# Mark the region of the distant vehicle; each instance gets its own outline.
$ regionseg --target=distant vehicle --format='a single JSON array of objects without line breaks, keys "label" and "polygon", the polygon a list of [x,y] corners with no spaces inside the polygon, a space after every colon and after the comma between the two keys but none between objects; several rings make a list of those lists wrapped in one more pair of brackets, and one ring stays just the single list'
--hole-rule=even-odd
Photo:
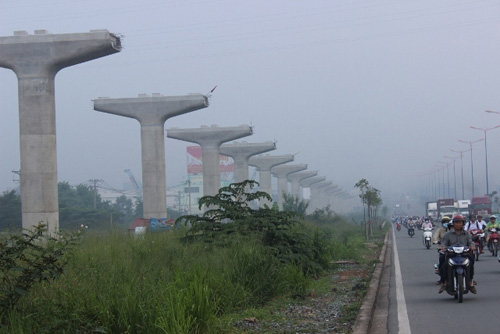
[{"label": "distant vehicle", "polygon": [[438,219],[440,219],[445,216],[447,216],[452,217],[453,215],[457,210],[454,199],[450,198],[452,199],[438,199],[437,203]]},{"label": "distant vehicle", "polygon": [[469,206],[469,214],[476,216],[478,215],[482,215],[484,219],[488,219],[492,212],[492,205],[489,197],[487,196],[481,196],[479,197],[474,197],[471,199],[471,203]]},{"label": "distant vehicle", "polygon": [[465,217],[469,215],[469,205],[471,204],[471,200],[458,200],[457,203],[457,208],[461,215]]},{"label": "distant vehicle", "polygon": [[437,221],[437,202],[426,202],[426,217],[430,217],[433,222]]}]

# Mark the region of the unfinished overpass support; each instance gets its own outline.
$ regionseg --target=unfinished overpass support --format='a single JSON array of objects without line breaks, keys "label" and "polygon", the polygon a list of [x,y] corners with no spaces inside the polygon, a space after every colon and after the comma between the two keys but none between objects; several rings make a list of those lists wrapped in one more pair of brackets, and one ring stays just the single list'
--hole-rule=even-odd
[{"label": "unfinished overpass support", "polygon": [[239,183],[249,179],[249,166],[248,161],[250,157],[255,155],[260,154],[271,151],[276,149],[276,145],[275,142],[267,142],[257,143],[237,142],[224,144],[220,146],[220,154],[233,158],[235,167],[234,176],[235,182]]},{"label": "unfinished overpass support", "polygon": [[309,209],[313,212],[317,209],[321,209],[321,189],[332,184],[332,181],[321,181],[315,183],[310,186],[311,194],[311,199]]},{"label": "unfinished overpass support", "polygon": [[[294,156],[290,154],[286,155],[274,156],[268,154],[264,155],[254,156],[249,159],[249,165],[253,166],[257,168],[259,172],[259,181],[260,185],[259,190],[267,193],[272,197],[272,180],[271,169],[276,166],[282,164],[293,161],[294,160]],[[260,203],[261,206],[266,205],[270,206],[273,204],[265,200]]]},{"label": "unfinished overpass support", "polygon": [[318,171],[301,171],[303,172],[299,172],[293,173],[288,175],[288,180],[290,181],[291,185],[291,194],[301,200],[303,199],[303,193],[301,189],[300,181],[317,175]]},{"label": "unfinished overpass support", "polygon": [[277,184],[278,206],[281,211],[283,209],[284,195],[283,193],[289,194],[288,185],[288,175],[289,175],[295,172],[301,171],[307,169],[307,164],[284,164],[273,167],[270,172],[275,175],[278,180]]},{"label": "unfinished overpass support", "polygon": [[59,230],[59,215],[55,113],[55,76],[61,69],[122,51],[120,38],[104,30],[95,30],[88,33],[60,34],[50,34],[44,30],[36,30],[33,36],[24,31],[16,31],[12,37],[0,37],[0,66],[14,71],[18,80],[19,103],[21,172],[20,173],[21,186],[22,220],[23,228],[29,229],[41,222],[47,223],[49,234]]},{"label": "unfinished overpass support", "polygon": [[219,160],[220,150],[222,143],[248,136],[253,133],[252,128],[247,125],[241,125],[237,127],[220,127],[213,125],[210,127],[206,126],[196,129],[183,129],[173,128],[167,130],[167,137],[196,143],[202,147],[203,179],[204,196],[208,195],[213,196],[217,194],[221,185],[220,176]]},{"label": "unfinished overpass support", "polygon": [[164,137],[164,124],[169,118],[208,107],[208,98],[201,94],[192,94],[181,96],[164,96],[160,94],[147,95],[142,94],[134,98],[101,98],[94,100],[94,109],[103,112],[133,118],[139,121],[141,129],[142,178],[143,188],[143,218],[162,218],[167,217],[166,194],[165,142]]},{"label": "unfinished overpass support", "polygon": [[[303,179],[299,182],[302,187],[305,188],[309,188],[310,190],[311,185],[317,182],[320,182],[326,180],[326,177],[322,176],[314,176],[307,178]],[[310,197],[309,200],[310,202]]]}]

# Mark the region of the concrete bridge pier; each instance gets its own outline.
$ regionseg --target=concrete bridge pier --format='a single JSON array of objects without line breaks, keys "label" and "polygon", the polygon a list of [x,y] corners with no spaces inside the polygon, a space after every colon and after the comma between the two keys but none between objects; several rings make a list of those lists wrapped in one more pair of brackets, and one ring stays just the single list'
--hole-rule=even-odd
[{"label": "concrete bridge pier", "polygon": [[330,206],[333,210],[333,196],[332,192],[339,189],[337,185],[330,185],[322,188],[321,189],[322,193],[323,193],[321,205],[323,207]]},{"label": "concrete bridge pier", "polygon": [[44,30],[36,30],[33,36],[24,31],[16,31],[12,37],[0,37],[0,66],[14,71],[18,80],[20,128],[20,148],[22,220],[22,228],[29,229],[41,222],[47,223],[49,234],[59,230],[58,186],[55,111],[55,87],[54,83],[57,72],[64,68],[122,51],[120,38],[104,30],[95,30],[88,33],[62,34],[50,34]]},{"label": "concrete bridge pier", "polygon": [[201,94],[192,94],[181,96],[164,96],[160,94],[153,94],[151,97],[145,94],[141,94],[136,98],[99,98],[94,101],[94,109],[103,112],[133,118],[139,121],[141,129],[142,178],[143,190],[143,218],[167,218],[166,193],[166,178],[165,155],[164,124],[169,118],[208,107],[208,98]]},{"label": "concrete bridge pier", "polygon": [[289,174],[288,177],[289,182],[290,180],[291,186],[291,194],[301,200],[303,199],[303,195],[301,189],[300,181],[304,179],[309,178],[313,176],[316,176],[318,172],[316,171],[301,171],[303,172],[298,172]]},{"label": "concrete bridge pier", "polygon": [[307,164],[284,164],[273,167],[270,172],[275,175],[278,180],[277,184],[278,188],[277,190],[278,194],[278,205],[281,211],[283,208],[284,197],[283,193],[289,194],[288,185],[288,175],[289,175],[295,172],[301,171],[307,169]]},{"label": "concrete bridge pier", "polygon": [[310,186],[311,192],[311,200],[309,208],[312,212],[317,209],[321,209],[321,188],[332,184],[332,181],[321,181],[315,183]]},{"label": "concrete bridge pier", "polygon": [[220,176],[220,147],[222,143],[251,135],[253,131],[251,127],[247,125],[241,125],[237,127],[219,127],[212,125],[211,127],[203,126],[198,129],[183,129],[173,128],[167,130],[167,137],[195,143],[199,144],[202,148],[203,178],[203,184],[204,196],[213,196],[217,194],[221,185]]},{"label": "concrete bridge pier", "polygon": [[326,180],[326,177],[322,176],[314,176],[307,178],[303,179],[299,182],[302,187],[305,188],[309,188],[310,190],[311,185],[317,182],[320,182]]},{"label": "concrete bridge pier", "polygon": [[220,154],[233,158],[235,167],[234,176],[235,182],[239,183],[249,179],[249,174],[248,167],[249,169],[248,161],[250,157],[255,155],[260,154],[271,151],[276,149],[276,143],[271,141],[267,142],[259,143],[236,142],[232,143],[224,144],[220,146]]},{"label": "concrete bridge pier", "polygon": [[[276,156],[275,157],[268,154],[250,157],[249,161],[249,165],[256,167],[259,171],[259,183],[260,185],[259,190],[267,193],[272,197],[272,180],[271,169],[276,166],[293,161],[294,160],[294,156],[290,154],[286,155]],[[261,206],[266,205],[270,206],[273,204],[265,200],[260,203]]]}]

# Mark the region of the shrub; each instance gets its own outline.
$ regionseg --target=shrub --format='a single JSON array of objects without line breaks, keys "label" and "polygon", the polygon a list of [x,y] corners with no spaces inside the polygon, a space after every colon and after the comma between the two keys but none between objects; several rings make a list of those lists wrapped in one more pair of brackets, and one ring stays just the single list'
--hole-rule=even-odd
[{"label": "shrub", "polygon": [[25,230],[19,235],[11,234],[6,238],[0,241],[0,320],[4,320],[6,312],[14,307],[22,296],[26,296],[34,284],[44,281],[49,281],[57,278],[62,274],[65,263],[65,256],[79,240],[81,230],[73,234],[67,233],[57,238],[46,236],[47,226],[43,224],[39,224],[31,230]]}]

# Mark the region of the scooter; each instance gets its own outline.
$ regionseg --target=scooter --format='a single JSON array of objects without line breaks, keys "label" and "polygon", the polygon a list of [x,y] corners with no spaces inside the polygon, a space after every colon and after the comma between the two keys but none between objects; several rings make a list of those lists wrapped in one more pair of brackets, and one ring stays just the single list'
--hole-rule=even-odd
[{"label": "scooter", "polygon": [[410,226],[409,228],[408,226],[408,233],[411,238],[414,238],[412,237],[416,234],[415,233],[414,227]]},{"label": "scooter", "polygon": [[424,227],[423,238],[424,244],[427,249],[428,249],[431,247],[432,233],[432,228],[428,227],[426,227],[425,229]]},{"label": "scooter", "polygon": [[472,240],[475,244],[476,246],[474,252],[474,256],[476,261],[480,260],[479,259],[479,256],[482,252],[482,243],[481,236],[485,234],[484,233],[483,230],[476,229],[473,229],[469,230],[470,235],[471,233]]},{"label": "scooter", "polygon": [[500,247],[499,242],[500,237],[498,232],[496,228],[492,228],[491,230],[490,228],[490,234],[488,244],[488,248],[492,254],[492,256],[496,256],[498,255],[498,251]]},{"label": "scooter", "polygon": [[463,302],[463,295],[468,293],[471,280],[470,277],[470,261],[466,254],[470,251],[470,247],[459,244],[448,247],[446,250],[448,255],[446,269],[448,272],[448,283],[446,291],[461,303]]},{"label": "scooter", "polygon": [[401,223],[398,222],[396,226],[397,231],[400,231],[401,229]]}]

